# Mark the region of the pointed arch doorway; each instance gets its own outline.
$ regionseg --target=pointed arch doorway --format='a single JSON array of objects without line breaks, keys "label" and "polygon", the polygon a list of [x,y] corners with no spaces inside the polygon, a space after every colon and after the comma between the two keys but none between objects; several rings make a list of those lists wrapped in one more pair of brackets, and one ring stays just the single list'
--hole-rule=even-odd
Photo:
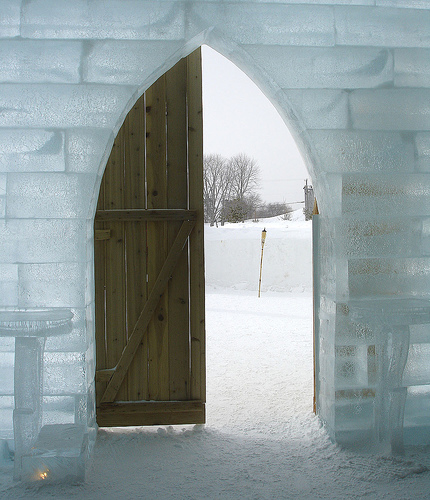
[{"label": "pointed arch doorway", "polygon": [[101,426],[148,425],[205,423],[205,359],[202,164],[202,136],[201,53],[199,49],[180,61],[148,89],[132,108],[116,137],[101,185],[95,221],[96,369],[97,424]]}]

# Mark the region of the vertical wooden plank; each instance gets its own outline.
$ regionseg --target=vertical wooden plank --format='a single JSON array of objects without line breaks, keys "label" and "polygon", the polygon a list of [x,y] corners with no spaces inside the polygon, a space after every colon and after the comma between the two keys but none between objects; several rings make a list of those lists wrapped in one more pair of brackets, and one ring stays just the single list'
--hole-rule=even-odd
[{"label": "vertical wooden plank", "polygon": [[190,326],[191,348],[191,383],[190,398],[194,400],[200,400],[204,402],[206,398],[205,345],[205,296],[204,273],[204,221],[203,198],[203,120],[202,97],[202,73],[201,50],[200,48],[188,56],[187,65],[188,139],[189,186],[190,209],[197,210],[197,221],[193,232],[190,237]]},{"label": "vertical wooden plank", "polygon": [[[124,208],[146,208],[145,161],[145,101],[143,95],[135,104],[129,113],[125,123],[124,136],[125,177],[124,202]],[[146,266],[146,222],[124,222],[125,237],[126,291],[126,335],[128,340],[147,299]],[[127,377],[128,401],[136,401],[146,399],[148,394],[148,383],[147,362],[148,340],[146,334],[142,340],[128,371]]]},{"label": "vertical wooden plank", "polygon": [[[111,238],[106,241],[106,327],[107,363],[109,368],[113,368],[116,364],[126,343],[125,314],[125,276],[124,227],[123,223],[110,221],[106,227],[111,230]],[[109,209],[122,208],[124,203],[124,125],[116,137],[104,178],[105,207]],[[127,395],[126,380],[117,395],[118,400],[126,399]]]},{"label": "vertical wooden plank", "polygon": [[[96,360],[96,370],[101,370],[107,368],[107,355],[105,339],[105,291],[106,245],[105,241],[98,241],[94,239],[94,263],[95,285],[95,324]],[[96,395],[97,403],[104,392],[107,384],[103,382],[96,382]],[[104,182],[102,181],[100,189],[97,210],[104,210]],[[99,229],[105,229],[104,222],[95,222],[94,227],[95,231]]]},{"label": "vertical wooden plank", "polygon": [[125,175],[124,208],[137,209],[146,209],[145,163],[145,95],[142,95],[136,102],[130,111],[124,124],[124,139]]},{"label": "vertical wooden plank", "polygon": [[[165,90],[165,77],[163,76],[146,91],[146,170],[147,192],[147,208],[166,208],[167,204],[166,146],[166,113]],[[168,318],[168,292],[164,292],[148,328],[148,400],[169,400]],[[149,294],[160,271],[168,252],[167,225],[163,222],[147,222],[147,272],[148,276],[147,293]]]},{"label": "vertical wooden plank", "polygon": [[[105,205],[104,186],[104,176],[103,178],[100,186],[99,195],[97,206],[97,210],[103,210],[105,209]],[[107,170],[109,163],[110,157],[107,164],[105,170]]]},{"label": "vertical wooden plank", "polygon": [[[170,70],[166,74],[167,130],[167,136],[168,208],[188,208],[188,179],[187,156],[187,124],[186,101],[186,84],[187,68],[186,59],[182,59]],[[184,249],[169,284],[169,356],[170,378],[170,400],[189,400],[190,375],[189,304],[188,244]],[[176,222],[170,222],[168,234],[169,245],[171,245],[178,232],[180,224]]]}]

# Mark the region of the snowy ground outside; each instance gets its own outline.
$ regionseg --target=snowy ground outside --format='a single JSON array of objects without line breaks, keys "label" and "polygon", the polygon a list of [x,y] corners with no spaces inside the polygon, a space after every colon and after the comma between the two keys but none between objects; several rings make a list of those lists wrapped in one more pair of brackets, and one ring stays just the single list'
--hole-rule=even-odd
[{"label": "snowy ground outside", "polygon": [[[35,490],[13,482],[11,464],[0,467],[0,499],[31,498],[129,500],[200,499],[274,499],[430,499],[430,450],[408,449],[404,456],[393,456],[389,453],[354,452],[342,449],[331,442],[312,411],[312,299],[310,285],[310,224],[302,221],[283,221],[276,220],[207,229],[207,270],[208,282],[206,299],[207,331],[207,424],[203,426],[186,426],[143,428],[100,429],[93,459],[89,465],[85,485],[45,485]],[[263,270],[263,295],[257,298],[260,234],[265,225],[268,231]],[[231,268],[242,269],[242,275],[230,272],[231,282],[220,268],[227,257],[232,261]],[[257,254],[257,284],[254,279],[254,263],[244,267],[238,262],[244,258],[254,260]],[[210,248],[214,245],[227,245],[228,257]],[[289,259],[277,254],[284,244],[290,255]],[[290,271],[278,271],[287,259],[291,264]],[[301,287],[297,282],[303,268],[307,269]],[[284,274],[284,285],[275,278],[280,272]],[[222,287],[211,276],[225,280]]]}]

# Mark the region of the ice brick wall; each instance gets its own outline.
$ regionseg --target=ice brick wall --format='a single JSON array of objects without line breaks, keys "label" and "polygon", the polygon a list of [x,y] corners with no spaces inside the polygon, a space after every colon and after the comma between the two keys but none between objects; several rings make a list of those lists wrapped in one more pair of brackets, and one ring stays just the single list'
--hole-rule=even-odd
[{"label": "ice brick wall", "polygon": [[[101,176],[115,133],[138,96],[177,60],[205,42],[220,51],[248,73],[274,103],[296,137],[312,177],[321,211],[319,281],[320,286],[318,410],[332,436],[339,440],[375,439],[400,444],[404,410],[406,437],[412,443],[418,434],[430,443],[430,375],[427,368],[430,339],[426,309],[429,297],[430,207],[428,202],[430,161],[430,3],[426,0],[291,0],[277,1],[96,0],[1,0],[0,7],[0,304],[3,309],[41,308],[69,308],[74,314],[72,332],[62,338],[50,338],[46,345],[43,403],[46,422],[83,422],[90,427],[94,425],[94,322],[92,221]],[[11,437],[13,403],[13,340],[0,339],[0,371],[8,375],[0,379],[0,436]]]}]

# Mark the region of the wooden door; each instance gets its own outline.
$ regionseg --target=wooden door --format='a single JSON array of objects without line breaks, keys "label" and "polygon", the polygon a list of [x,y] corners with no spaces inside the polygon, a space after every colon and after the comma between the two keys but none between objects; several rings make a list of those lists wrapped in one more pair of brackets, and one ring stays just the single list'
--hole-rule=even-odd
[{"label": "wooden door", "polygon": [[204,264],[203,260],[202,135],[201,56],[199,49],[176,65],[148,89],[131,110],[117,136],[102,181],[95,220],[96,340],[96,381],[97,421],[100,426],[108,426],[205,423]]}]

